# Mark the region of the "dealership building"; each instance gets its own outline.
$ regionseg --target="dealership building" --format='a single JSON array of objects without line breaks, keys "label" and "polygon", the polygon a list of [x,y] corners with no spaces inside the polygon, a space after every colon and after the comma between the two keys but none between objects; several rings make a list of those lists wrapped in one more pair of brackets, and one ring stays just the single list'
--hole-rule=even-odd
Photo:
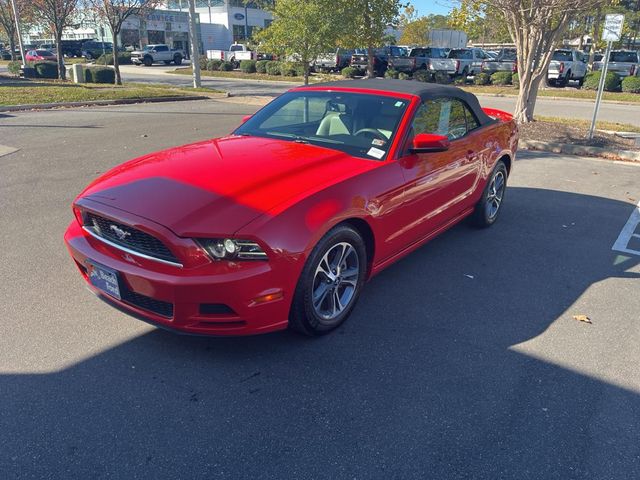
[{"label": "dealership building", "polygon": [[[271,23],[272,17],[271,13],[258,7],[255,3],[249,2],[245,5],[242,0],[196,0],[196,27],[200,41],[201,52],[214,49],[228,49],[232,43],[245,41],[256,28],[263,28]],[[141,47],[148,44],[165,43],[173,48],[189,50],[188,34],[189,28],[187,0],[168,0],[145,17],[130,16],[124,23],[120,32],[119,45],[126,46]],[[80,15],[74,27],[64,30],[63,40],[95,39],[99,41],[112,42],[112,37],[108,26],[88,14]],[[37,45],[54,42],[51,36],[42,29],[35,27],[23,39],[26,45]]]}]

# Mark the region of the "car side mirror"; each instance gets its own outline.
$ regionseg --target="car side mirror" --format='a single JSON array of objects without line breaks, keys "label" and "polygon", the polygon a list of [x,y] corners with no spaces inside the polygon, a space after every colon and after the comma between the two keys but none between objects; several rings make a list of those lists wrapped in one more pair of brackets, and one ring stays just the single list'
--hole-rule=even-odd
[{"label": "car side mirror", "polygon": [[242,116],[241,122],[244,123],[250,119],[253,115],[247,115],[243,117]]},{"label": "car side mirror", "polygon": [[440,152],[448,150],[450,146],[450,140],[445,136],[434,134],[422,133],[416,135],[413,139],[410,151],[413,153],[419,153]]}]

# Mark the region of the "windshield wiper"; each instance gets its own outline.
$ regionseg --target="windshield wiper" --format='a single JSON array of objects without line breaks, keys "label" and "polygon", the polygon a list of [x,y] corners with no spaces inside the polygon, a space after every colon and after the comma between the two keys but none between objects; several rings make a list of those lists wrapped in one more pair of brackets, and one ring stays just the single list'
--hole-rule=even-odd
[{"label": "windshield wiper", "polygon": [[299,143],[305,143],[305,144],[309,143],[308,140],[303,137],[298,135],[280,132],[265,132],[266,134],[274,136],[278,136],[292,139],[294,142]]}]

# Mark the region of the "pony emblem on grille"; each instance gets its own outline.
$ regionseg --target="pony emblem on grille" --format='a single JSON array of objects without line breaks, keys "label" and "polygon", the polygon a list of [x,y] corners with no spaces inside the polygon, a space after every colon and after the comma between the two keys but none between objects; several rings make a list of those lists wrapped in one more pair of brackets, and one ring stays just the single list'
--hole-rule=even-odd
[{"label": "pony emblem on grille", "polygon": [[118,239],[124,241],[127,237],[131,235],[131,233],[125,230],[120,228],[116,225],[112,224],[111,226],[110,224],[110,228],[115,234]]}]

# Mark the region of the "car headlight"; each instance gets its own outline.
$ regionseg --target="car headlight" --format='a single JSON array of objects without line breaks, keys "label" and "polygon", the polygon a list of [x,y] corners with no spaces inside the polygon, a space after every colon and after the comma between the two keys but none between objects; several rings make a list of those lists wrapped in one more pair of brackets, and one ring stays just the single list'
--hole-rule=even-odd
[{"label": "car headlight", "polygon": [[267,255],[257,243],[251,241],[236,239],[226,238],[224,239],[196,239],[199,244],[212,259],[219,260],[230,260],[234,259],[245,260],[267,260]]}]

